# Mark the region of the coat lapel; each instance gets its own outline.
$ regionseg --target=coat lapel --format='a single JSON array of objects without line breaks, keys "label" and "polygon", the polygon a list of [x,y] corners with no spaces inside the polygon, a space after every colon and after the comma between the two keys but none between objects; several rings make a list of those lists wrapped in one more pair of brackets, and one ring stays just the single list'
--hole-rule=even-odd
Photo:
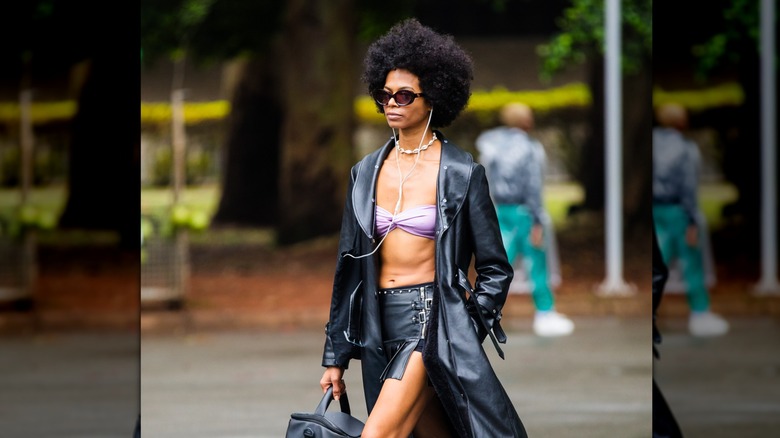
[{"label": "coat lapel", "polygon": [[442,150],[440,167],[438,179],[437,197],[439,204],[439,226],[440,234],[447,230],[465,202],[473,160],[471,156],[453,145],[437,131],[437,135],[442,141]]},{"label": "coat lapel", "polygon": [[369,239],[373,239],[375,230],[376,182],[383,162],[393,144],[391,138],[386,144],[360,162],[358,168],[355,182],[352,194],[353,208],[356,218],[361,228]]},{"label": "coat lapel", "polygon": [[[450,143],[438,130],[436,136],[442,140],[442,151],[438,179],[437,195],[439,211],[439,230],[443,233],[450,225],[460,210],[465,201],[473,160],[471,156]],[[354,213],[361,228],[368,238],[374,239],[375,230],[376,183],[382,164],[393,145],[392,139],[382,147],[368,156],[359,166],[352,194]]]}]

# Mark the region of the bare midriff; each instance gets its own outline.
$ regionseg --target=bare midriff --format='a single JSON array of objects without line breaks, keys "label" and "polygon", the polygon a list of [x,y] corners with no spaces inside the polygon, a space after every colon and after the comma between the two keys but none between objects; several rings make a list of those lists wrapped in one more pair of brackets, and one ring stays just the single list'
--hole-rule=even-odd
[{"label": "bare midriff", "polygon": [[380,250],[381,265],[378,286],[383,289],[433,282],[435,273],[435,240],[413,235],[400,229],[394,229],[387,236]]},{"label": "bare midriff", "polygon": [[[380,266],[378,287],[384,289],[433,282],[435,275],[435,250],[436,240],[415,235],[395,227],[387,235],[379,250]],[[403,187],[403,201],[400,211],[419,206],[436,204],[436,182],[439,170],[440,151],[438,141],[432,149],[426,152]],[[381,169],[377,186],[377,197],[380,206],[392,212],[398,197],[399,174],[395,163],[396,155],[391,153]],[[410,157],[401,157],[406,159],[402,171],[404,176],[410,168]]]}]

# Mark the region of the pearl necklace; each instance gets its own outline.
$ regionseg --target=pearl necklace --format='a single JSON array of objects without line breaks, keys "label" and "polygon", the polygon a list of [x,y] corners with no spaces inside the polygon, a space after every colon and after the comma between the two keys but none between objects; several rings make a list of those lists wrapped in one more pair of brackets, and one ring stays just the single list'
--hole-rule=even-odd
[{"label": "pearl necklace", "polygon": [[430,147],[437,139],[435,131],[431,140],[426,145],[410,150],[401,148],[399,141],[395,139],[395,144],[398,151],[403,154],[418,154],[423,151]]}]

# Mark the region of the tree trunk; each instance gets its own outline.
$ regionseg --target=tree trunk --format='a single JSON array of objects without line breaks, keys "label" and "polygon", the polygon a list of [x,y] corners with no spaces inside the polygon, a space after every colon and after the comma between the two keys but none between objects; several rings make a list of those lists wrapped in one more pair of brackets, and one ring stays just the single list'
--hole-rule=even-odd
[{"label": "tree trunk", "polygon": [[592,60],[589,66],[588,79],[589,88],[591,92],[593,102],[589,116],[590,133],[583,145],[579,172],[577,172],[577,178],[583,186],[584,198],[582,205],[577,207],[584,210],[598,211],[604,209],[605,195],[605,137],[604,120],[605,110],[603,57],[594,52],[588,59]]},{"label": "tree trunk", "polygon": [[[649,227],[652,210],[651,198],[652,194],[652,156],[651,133],[653,116],[652,109],[652,80],[650,72],[643,70],[636,74],[623,76],[622,97],[622,127],[621,146],[623,162],[621,178],[623,186],[622,210],[628,227],[638,226]],[[585,195],[583,204],[574,208],[592,211],[601,211],[605,205],[605,118],[604,74],[603,57],[594,53],[591,57],[594,61],[590,64],[588,80],[593,102],[589,117],[590,133],[583,146],[579,170],[576,175],[583,187]]]},{"label": "tree trunk", "polygon": [[138,229],[140,157],[140,121],[138,111],[138,88],[131,85],[138,84],[137,72],[139,67],[136,53],[122,50],[107,50],[92,59],[88,76],[80,95],[78,111],[72,123],[72,134],[69,155],[68,188],[68,200],[59,223],[59,227],[117,231],[120,235],[122,244],[130,248],[138,248]]},{"label": "tree trunk", "polygon": [[756,260],[760,260],[761,242],[761,194],[762,190],[761,177],[761,105],[762,91],[760,87],[760,60],[754,48],[747,45],[739,47],[742,58],[737,69],[738,79],[744,90],[745,100],[735,115],[738,136],[724,135],[723,168],[724,177],[738,189],[739,197],[735,202],[725,206],[722,213],[730,222],[739,224],[738,238],[731,242],[721,257],[733,257],[737,254]]},{"label": "tree trunk", "polygon": [[282,142],[280,186],[278,240],[283,245],[338,231],[341,219],[345,190],[349,169],[353,161],[352,146],[353,108],[353,42],[354,37],[353,2],[349,0],[292,0],[287,3],[284,31],[281,42],[281,71],[284,107],[286,112],[282,130]]},{"label": "tree trunk", "polygon": [[[652,222],[652,128],[653,124],[652,81],[652,72],[648,69],[642,69],[638,73],[624,76],[623,97],[623,133],[622,137],[623,163],[623,211],[626,218],[626,227],[635,229],[641,232],[649,232]],[[643,65],[650,65],[649,59]]]},{"label": "tree trunk", "polygon": [[269,55],[268,59],[240,61],[237,84],[232,93],[231,111],[228,122],[229,128],[222,173],[223,177],[221,199],[215,216],[212,221],[213,225],[251,226],[274,226],[277,216],[280,134],[280,126],[282,122],[282,111],[276,91],[278,86],[270,59],[275,58]]}]

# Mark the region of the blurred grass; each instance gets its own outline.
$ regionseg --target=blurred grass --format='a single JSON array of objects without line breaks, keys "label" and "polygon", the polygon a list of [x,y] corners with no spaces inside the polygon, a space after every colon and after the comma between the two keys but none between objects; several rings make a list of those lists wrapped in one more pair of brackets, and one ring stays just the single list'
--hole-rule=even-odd
[{"label": "blurred grass", "polygon": [[544,188],[543,199],[546,210],[550,216],[555,228],[559,230],[565,228],[567,220],[567,214],[570,206],[581,202],[584,198],[584,191],[580,184],[571,182],[569,183],[564,183],[546,184]]},{"label": "blurred grass", "polygon": [[736,187],[729,183],[724,182],[722,183],[710,183],[700,185],[698,192],[699,196],[699,207],[706,219],[710,231],[716,230],[724,225],[724,220],[721,214],[722,209],[725,205],[737,200],[738,194]]},{"label": "blurred grass", "polygon": [[[64,209],[67,198],[67,187],[64,185],[55,185],[41,188],[35,188],[30,191],[28,201],[30,204],[42,209],[55,213],[59,216]],[[13,188],[2,188],[0,191],[0,210],[10,210],[19,206],[21,201],[20,190]]]},{"label": "blurred grass", "polygon": [[[256,244],[266,246],[274,245],[275,239],[275,233],[273,229],[267,228],[220,228],[212,228],[202,232],[191,232],[188,237],[192,244],[219,245]],[[181,195],[179,202],[190,210],[206,212],[210,220],[216,212],[219,203],[221,187],[217,184],[210,184],[193,187],[187,187]],[[168,187],[150,187],[141,189],[141,214],[159,218],[166,217],[173,202],[173,196],[172,189]]]},{"label": "blurred grass", "polygon": [[[181,195],[180,203],[192,209],[206,212],[211,217],[215,213],[219,202],[220,188],[218,184],[214,184],[186,188]],[[171,206],[173,201],[173,192],[171,188],[165,187],[155,187],[141,189],[141,214],[153,214],[157,212],[165,210]]]},{"label": "blurred grass", "polygon": [[[101,245],[115,245],[119,239],[117,234],[111,231],[67,230],[55,229],[53,230],[39,230],[36,236],[37,242],[42,245],[65,246]],[[27,202],[38,210],[48,212],[59,218],[65,207],[67,200],[67,186],[63,184],[44,187],[36,187],[29,191]],[[0,188],[0,216],[9,217],[13,215],[22,202],[19,188]]]}]

